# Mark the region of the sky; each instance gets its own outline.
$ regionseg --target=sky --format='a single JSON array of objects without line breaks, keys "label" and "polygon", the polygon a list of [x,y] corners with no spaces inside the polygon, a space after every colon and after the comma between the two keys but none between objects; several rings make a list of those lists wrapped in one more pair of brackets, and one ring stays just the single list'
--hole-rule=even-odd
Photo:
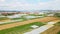
[{"label": "sky", "polygon": [[60,0],[0,0],[0,10],[60,10]]}]

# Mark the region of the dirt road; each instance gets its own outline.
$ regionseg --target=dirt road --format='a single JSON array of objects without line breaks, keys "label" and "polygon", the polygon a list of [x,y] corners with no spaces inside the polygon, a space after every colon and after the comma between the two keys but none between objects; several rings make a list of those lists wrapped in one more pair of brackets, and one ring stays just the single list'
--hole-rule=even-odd
[{"label": "dirt road", "polygon": [[41,18],[30,20],[25,21],[21,22],[14,23],[3,25],[0,26],[0,30],[6,29],[18,26],[28,24],[35,22],[46,22],[56,20],[58,20],[58,18],[54,17],[43,17],[45,18]]}]

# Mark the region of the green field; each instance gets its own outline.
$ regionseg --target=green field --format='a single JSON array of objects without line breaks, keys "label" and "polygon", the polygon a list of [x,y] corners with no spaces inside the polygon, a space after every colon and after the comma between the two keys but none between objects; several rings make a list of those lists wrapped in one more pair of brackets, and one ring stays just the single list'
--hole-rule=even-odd
[{"label": "green field", "polygon": [[[2,24],[0,24],[1,25],[9,24],[19,22],[26,21],[28,19],[22,18],[14,18],[10,20],[12,21],[10,22],[6,22]],[[12,22],[13,20],[14,22]],[[16,21],[16,20],[17,20],[18,21]],[[15,20],[15,21],[14,21],[14,20]]]},{"label": "green field", "polygon": [[3,30],[0,31],[0,34],[24,34],[22,33],[27,32],[32,30],[35,29],[30,26],[35,25],[36,25],[40,27],[40,26],[44,25],[46,25],[41,22],[35,22],[33,23],[24,25],[15,27],[13,28],[11,28]]},{"label": "green field", "polygon": [[[27,19],[24,17],[20,18],[15,18],[9,19],[12,21],[10,22],[5,22],[2,24],[0,24],[1,25],[9,24],[19,22],[30,20],[34,19],[38,19],[37,18],[33,18]],[[14,22],[12,22],[13,20]],[[1,17],[1,19],[2,19],[2,18]],[[16,20],[17,20],[18,21],[16,21]],[[14,20],[15,20],[15,21],[14,21]]]}]

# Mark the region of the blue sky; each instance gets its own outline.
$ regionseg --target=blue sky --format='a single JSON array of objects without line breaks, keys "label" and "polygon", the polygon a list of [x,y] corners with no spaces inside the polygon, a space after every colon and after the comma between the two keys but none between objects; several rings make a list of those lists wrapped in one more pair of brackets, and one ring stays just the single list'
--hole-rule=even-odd
[{"label": "blue sky", "polygon": [[60,0],[0,0],[0,10],[60,10]]}]

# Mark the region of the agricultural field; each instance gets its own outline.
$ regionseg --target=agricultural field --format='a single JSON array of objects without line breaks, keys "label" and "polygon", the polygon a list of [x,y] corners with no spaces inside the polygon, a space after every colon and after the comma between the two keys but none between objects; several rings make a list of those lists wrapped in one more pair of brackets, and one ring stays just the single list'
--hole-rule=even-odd
[{"label": "agricultural field", "polygon": [[33,23],[24,25],[11,28],[3,30],[0,31],[0,34],[23,34],[24,33],[32,30],[36,28],[31,27],[31,26],[35,25],[39,27],[45,25],[44,23],[40,22],[35,22]]},{"label": "agricultural field", "polygon": [[[57,21],[57,20],[60,20],[59,15],[58,16],[55,15],[55,16],[51,16],[51,14],[47,16],[46,14],[39,14],[38,16],[37,14],[15,14],[15,15],[2,16],[0,17],[0,34],[24,34],[25,32],[29,32],[33,30],[36,29],[44,25],[47,25],[47,23],[51,22],[51,21]],[[46,30],[45,32],[43,32],[43,34],[46,32],[47,32],[46,34],[48,34],[48,32],[52,34],[52,30],[54,30],[55,32],[57,32],[57,30],[60,30],[60,28],[58,28],[60,26],[60,22],[57,23],[52,25],[54,25],[54,27],[52,27],[52,28],[48,29],[48,31]],[[51,23],[50,24],[48,24],[48,26],[51,25]],[[55,26],[55,25],[58,25],[58,26]],[[51,31],[49,32],[49,30]],[[58,33],[59,34],[59,32]],[[53,23],[53,22],[52,22]],[[54,22],[55,23],[55,22]],[[55,34],[55,33],[54,34]]]},{"label": "agricultural field", "polygon": [[10,15],[2,17],[4,15],[0,16],[0,25],[5,24],[13,23],[18,22],[29,20],[35,19],[38,18],[43,18],[45,16],[39,15],[41,16],[37,15],[25,15],[23,14],[19,15],[21,14],[18,14],[14,15]]}]

